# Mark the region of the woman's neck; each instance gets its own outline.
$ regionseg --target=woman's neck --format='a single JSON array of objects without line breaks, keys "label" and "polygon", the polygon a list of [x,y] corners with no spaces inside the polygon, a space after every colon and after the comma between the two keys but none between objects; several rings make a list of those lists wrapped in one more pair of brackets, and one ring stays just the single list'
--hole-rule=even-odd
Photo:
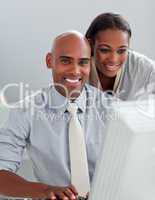
[{"label": "woman's neck", "polygon": [[116,76],[114,77],[108,77],[103,74],[102,73],[98,71],[98,74],[99,78],[103,91],[111,90],[112,92],[114,85]]}]

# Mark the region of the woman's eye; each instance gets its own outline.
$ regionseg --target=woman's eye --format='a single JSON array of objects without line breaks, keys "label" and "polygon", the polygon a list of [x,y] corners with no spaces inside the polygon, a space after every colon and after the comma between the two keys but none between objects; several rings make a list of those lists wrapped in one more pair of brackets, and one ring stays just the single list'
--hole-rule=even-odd
[{"label": "woman's eye", "polygon": [[127,49],[118,49],[117,52],[119,54],[125,54],[127,51]]}]

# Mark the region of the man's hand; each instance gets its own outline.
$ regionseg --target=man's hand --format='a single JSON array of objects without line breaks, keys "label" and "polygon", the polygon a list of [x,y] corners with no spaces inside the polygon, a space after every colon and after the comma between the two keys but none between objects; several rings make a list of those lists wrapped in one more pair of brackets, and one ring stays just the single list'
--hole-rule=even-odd
[{"label": "man's hand", "polygon": [[50,187],[46,190],[47,198],[51,200],[59,200],[57,199],[64,200],[77,200],[78,193],[74,186],[73,185],[69,185],[71,186],[64,187],[50,186],[52,187],[48,186]]},{"label": "man's hand", "polygon": [[63,187],[51,186],[43,183],[33,182],[28,181],[19,176],[12,172],[5,170],[0,170],[0,194],[2,194],[5,196],[16,197],[27,198],[31,198],[36,200],[40,199],[61,200],[77,200],[78,193],[74,186],[72,185],[66,186],[68,187]]}]

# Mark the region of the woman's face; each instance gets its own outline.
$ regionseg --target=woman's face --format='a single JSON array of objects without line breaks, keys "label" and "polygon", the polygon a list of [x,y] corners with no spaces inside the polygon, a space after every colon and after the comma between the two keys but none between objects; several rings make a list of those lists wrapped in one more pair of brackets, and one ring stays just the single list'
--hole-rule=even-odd
[{"label": "woman's face", "polygon": [[108,29],[104,31],[101,31],[96,35],[94,47],[94,57],[96,66],[99,72],[106,76],[107,77],[115,77],[117,73],[127,59],[128,55],[129,40],[129,36],[127,32],[121,30],[115,29]]}]

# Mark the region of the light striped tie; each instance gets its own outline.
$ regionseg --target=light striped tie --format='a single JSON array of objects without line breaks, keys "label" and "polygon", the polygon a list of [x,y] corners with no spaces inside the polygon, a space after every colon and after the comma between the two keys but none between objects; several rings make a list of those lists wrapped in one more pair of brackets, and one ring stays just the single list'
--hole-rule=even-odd
[{"label": "light striped tie", "polygon": [[78,108],[76,104],[74,103],[70,103],[67,110],[71,115],[71,117],[69,125],[69,140],[70,154],[71,174],[71,182],[76,188],[78,192],[79,196],[81,196],[85,197],[88,192],[89,192],[90,188],[89,176],[88,165],[87,157],[85,140],[84,133],[82,129],[81,125],[78,119],[77,112]]}]

